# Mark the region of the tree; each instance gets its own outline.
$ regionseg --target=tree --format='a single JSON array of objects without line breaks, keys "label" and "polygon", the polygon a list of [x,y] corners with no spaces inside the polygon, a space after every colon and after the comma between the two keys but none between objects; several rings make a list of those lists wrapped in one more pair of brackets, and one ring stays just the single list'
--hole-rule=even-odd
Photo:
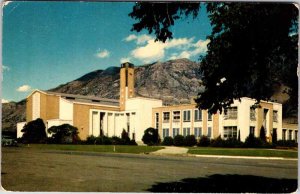
[{"label": "tree", "polygon": [[266,134],[264,126],[262,126],[260,130],[260,139],[264,142],[266,142]]},{"label": "tree", "polygon": [[[200,67],[203,74],[202,82],[205,87],[205,91],[199,94],[195,100],[198,108],[207,109],[212,113],[222,110],[232,104],[233,100],[245,96],[256,99],[258,104],[262,100],[270,100],[277,85],[283,84],[288,87],[287,92],[290,96],[289,103],[297,107],[297,79],[298,35],[298,9],[293,3],[251,3],[213,2],[206,4],[206,8],[212,27],[212,33],[207,37],[209,41],[207,54],[202,59]],[[164,42],[174,37],[171,28],[175,24],[175,21],[181,19],[183,15],[187,16],[191,15],[196,19],[201,3],[185,3],[181,2],[161,3],[156,3],[140,2],[135,5],[129,16],[139,21],[133,25],[132,30],[139,32],[145,29],[151,34],[153,31],[156,36],[156,40]]]},{"label": "tree", "polygon": [[45,129],[45,125],[42,119],[38,118],[38,119],[31,121],[26,124],[25,125],[21,131],[22,132],[23,132],[22,140],[27,143],[40,143],[44,142],[46,138],[47,138]]},{"label": "tree", "polygon": [[238,130],[238,141],[241,141],[240,136],[240,130]]},{"label": "tree", "polygon": [[126,144],[124,145],[129,144],[130,140],[130,139],[128,134],[125,130],[124,128],[121,134],[121,138],[123,142],[123,144]]},{"label": "tree", "polygon": [[73,143],[79,140],[78,133],[78,129],[75,127],[71,125],[67,124],[63,124],[58,126],[53,126],[48,129],[48,133],[50,134],[54,134],[52,136],[54,144],[55,143]]},{"label": "tree", "polygon": [[272,143],[275,144],[277,143],[277,130],[275,130],[277,129],[273,130],[272,137]]},{"label": "tree", "polygon": [[151,128],[147,128],[144,132],[144,136],[143,134],[142,141],[145,143],[143,144],[152,145],[156,145],[160,143],[160,138],[158,133],[158,129],[156,129],[149,127]]}]

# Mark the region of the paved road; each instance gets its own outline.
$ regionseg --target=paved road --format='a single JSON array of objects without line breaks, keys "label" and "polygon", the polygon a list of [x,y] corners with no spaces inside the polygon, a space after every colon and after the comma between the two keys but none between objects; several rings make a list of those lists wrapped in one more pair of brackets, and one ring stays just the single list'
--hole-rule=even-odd
[{"label": "paved road", "polygon": [[[251,187],[261,188],[258,184],[264,183],[264,185],[279,185],[281,179],[291,179],[295,182],[297,178],[297,161],[271,160],[262,160],[203,158],[175,156],[142,155],[124,154],[91,153],[60,151],[56,152],[52,151],[47,152],[38,150],[33,150],[22,148],[2,148],[2,185],[6,190],[21,191],[85,191],[134,192],[161,191],[161,184],[164,189],[178,187],[180,190],[171,190],[182,192],[180,189],[187,188],[174,182],[179,182],[183,179],[188,179],[186,186],[190,188],[189,184],[195,184],[195,179],[197,182],[197,188],[216,188],[220,190],[210,190],[222,192],[225,187],[217,186],[225,182],[229,188],[236,188],[238,181],[250,182]],[[200,192],[206,190],[195,190]],[[251,177],[243,175],[253,175]],[[210,179],[206,178],[210,175]],[[226,183],[229,179],[230,183]],[[205,186],[200,186],[205,183]]]}]

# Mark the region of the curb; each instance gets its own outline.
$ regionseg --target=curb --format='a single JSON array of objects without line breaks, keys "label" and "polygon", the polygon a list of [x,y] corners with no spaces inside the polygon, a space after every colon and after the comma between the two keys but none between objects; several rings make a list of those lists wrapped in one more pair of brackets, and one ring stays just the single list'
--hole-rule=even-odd
[{"label": "curb", "polygon": [[232,158],[237,159],[255,159],[272,160],[285,160],[298,161],[298,158],[291,158],[275,157],[263,157],[241,156],[234,156],[218,155],[200,155],[192,154],[188,154],[188,156],[200,157],[213,158],[229,158],[234,159]]}]

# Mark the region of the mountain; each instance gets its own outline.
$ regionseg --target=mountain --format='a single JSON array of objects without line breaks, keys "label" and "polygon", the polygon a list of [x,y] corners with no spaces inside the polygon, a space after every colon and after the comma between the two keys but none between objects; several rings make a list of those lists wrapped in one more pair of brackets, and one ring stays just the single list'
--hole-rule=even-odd
[{"label": "mountain", "polygon": [[[201,85],[201,73],[199,69],[199,63],[193,62],[187,59],[179,59],[175,60],[171,60],[166,62],[158,62],[151,64],[135,67],[135,92],[136,96],[142,96],[163,99],[164,103],[171,104],[188,103],[192,97],[196,96],[198,92],[202,91],[204,89]],[[119,75],[120,67],[110,67],[104,70],[97,70],[84,75],[82,77],[49,90],[50,91],[64,93],[77,94],[91,96],[96,96],[104,98],[119,99]],[[26,104],[24,99],[23,101],[16,103],[17,102],[6,103],[2,105],[3,114],[2,123],[2,129],[5,130],[15,131],[17,122],[25,121],[25,108]]]}]

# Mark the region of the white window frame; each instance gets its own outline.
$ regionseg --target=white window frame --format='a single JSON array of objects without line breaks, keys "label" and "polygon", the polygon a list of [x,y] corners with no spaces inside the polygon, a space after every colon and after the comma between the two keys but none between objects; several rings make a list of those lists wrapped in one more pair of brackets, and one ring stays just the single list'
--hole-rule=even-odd
[{"label": "white window frame", "polygon": [[183,122],[190,122],[191,120],[191,110],[185,110],[181,111],[183,112]]}]

